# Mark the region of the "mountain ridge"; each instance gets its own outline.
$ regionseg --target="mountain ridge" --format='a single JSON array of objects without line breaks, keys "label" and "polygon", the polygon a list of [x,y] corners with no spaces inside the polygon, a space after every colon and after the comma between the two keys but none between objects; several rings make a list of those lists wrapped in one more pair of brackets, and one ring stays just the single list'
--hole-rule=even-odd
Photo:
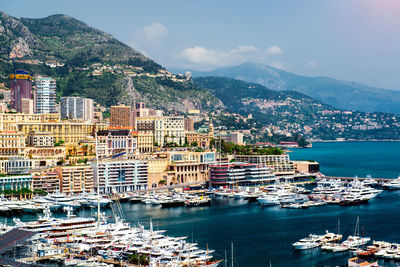
[{"label": "mountain ridge", "polygon": [[260,84],[274,90],[288,90],[297,91],[326,103],[339,109],[354,110],[358,110],[368,112],[388,112],[400,114],[400,107],[398,104],[400,101],[400,91],[379,88],[350,81],[344,81],[324,76],[309,77],[295,74],[266,65],[262,64],[248,63],[244,63],[236,66],[218,68],[211,71],[199,71],[191,70],[193,77],[218,76],[237,79]]},{"label": "mountain ridge", "polygon": [[[106,107],[117,104],[130,104],[136,101],[146,101],[149,107],[161,109],[171,112],[185,112],[187,108],[206,110],[214,106],[221,106],[222,104],[219,100],[206,90],[194,86],[189,82],[182,79],[178,82],[166,82],[155,76],[166,72],[165,68],[131,47],[117,40],[110,34],[94,28],[79,20],[62,14],[51,15],[44,18],[16,18],[0,11],[0,82],[8,83],[8,76],[13,70],[13,60],[16,68],[24,69],[33,75],[46,75],[57,79],[57,96],[79,95],[92,98],[97,102]],[[165,94],[155,94],[148,98],[149,92],[159,91]]]}]

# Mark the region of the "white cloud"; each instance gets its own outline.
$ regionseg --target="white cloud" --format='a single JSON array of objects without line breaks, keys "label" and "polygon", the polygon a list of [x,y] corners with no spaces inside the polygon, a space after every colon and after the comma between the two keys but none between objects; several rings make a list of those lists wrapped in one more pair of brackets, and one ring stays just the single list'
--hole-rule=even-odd
[{"label": "white cloud", "polygon": [[167,36],[168,32],[168,31],[167,27],[162,24],[158,22],[153,22],[152,24],[144,26],[143,28],[135,30],[133,34],[132,35],[130,43],[136,48],[151,47],[155,47],[155,48],[160,46],[163,39]]},{"label": "white cloud", "polygon": [[[260,49],[254,46],[248,45],[241,45],[237,47],[226,51],[210,49],[200,46],[196,46],[189,48],[184,49],[179,56],[193,65],[212,66],[225,66],[243,63],[244,62],[249,62],[268,63],[272,64],[270,59],[283,52],[278,46],[273,46],[266,48]],[[275,62],[276,66],[279,64]]]},{"label": "white cloud", "polygon": [[315,61],[313,60],[309,62],[308,65],[309,67],[313,68],[317,68],[318,67],[318,63]]},{"label": "white cloud", "polygon": [[283,53],[282,49],[278,46],[274,46],[276,45],[272,46],[271,46],[266,49],[266,52],[269,54],[274,55],[272,54],[278,55]]}]

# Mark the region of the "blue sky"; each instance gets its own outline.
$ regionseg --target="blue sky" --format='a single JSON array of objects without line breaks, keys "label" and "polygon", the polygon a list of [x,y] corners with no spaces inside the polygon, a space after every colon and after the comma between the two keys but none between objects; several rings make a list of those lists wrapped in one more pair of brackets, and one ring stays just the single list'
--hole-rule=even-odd
[{"label": "blue sky", "polygon": [[274,1],[260,0],[243,1],[231,0],[180,0],[152,0],[140,1],[118,0],[107,1],[75,0],[0,1],[0,10],[17,17],[27,17],[38,18],[58,13],[69,15],[81,20],[92,26],[112,34],[118,39],[141,51],[164,66],[205,70],[248,62],[264,63],[299,74],[314,76],[327,76],[339,79],[359,82],[379,87],[400,90],[400,0],[307,0],[301,1],[279,0]]}]

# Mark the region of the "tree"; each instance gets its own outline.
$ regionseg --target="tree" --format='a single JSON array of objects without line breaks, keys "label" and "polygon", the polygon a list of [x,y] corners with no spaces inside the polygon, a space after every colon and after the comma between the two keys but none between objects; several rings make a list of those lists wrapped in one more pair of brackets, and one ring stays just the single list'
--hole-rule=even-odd
[{"label": "tree", "polygon": [[192,141],[191,146],[196,147],[198,146],[198,143],[197,142],[193,142]]}]

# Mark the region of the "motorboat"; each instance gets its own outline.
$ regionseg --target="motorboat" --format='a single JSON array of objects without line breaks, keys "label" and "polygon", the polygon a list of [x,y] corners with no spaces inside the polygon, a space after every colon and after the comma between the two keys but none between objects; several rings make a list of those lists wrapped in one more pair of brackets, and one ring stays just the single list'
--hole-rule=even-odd
[{"label": "motorboat", "polygon": [[400,175],[399,177],[390,181],[386,182],[382,184],[383,187],[388,189],[391,190],[396,190],[400,189]]},{"label": "motorboat", "polygon": [[320,246],[320,242],[323,237],[324,236],[311,234],[308,237],[301,239],[291,245],[297,250],[304,250],[313,248],[318,247]]}]

